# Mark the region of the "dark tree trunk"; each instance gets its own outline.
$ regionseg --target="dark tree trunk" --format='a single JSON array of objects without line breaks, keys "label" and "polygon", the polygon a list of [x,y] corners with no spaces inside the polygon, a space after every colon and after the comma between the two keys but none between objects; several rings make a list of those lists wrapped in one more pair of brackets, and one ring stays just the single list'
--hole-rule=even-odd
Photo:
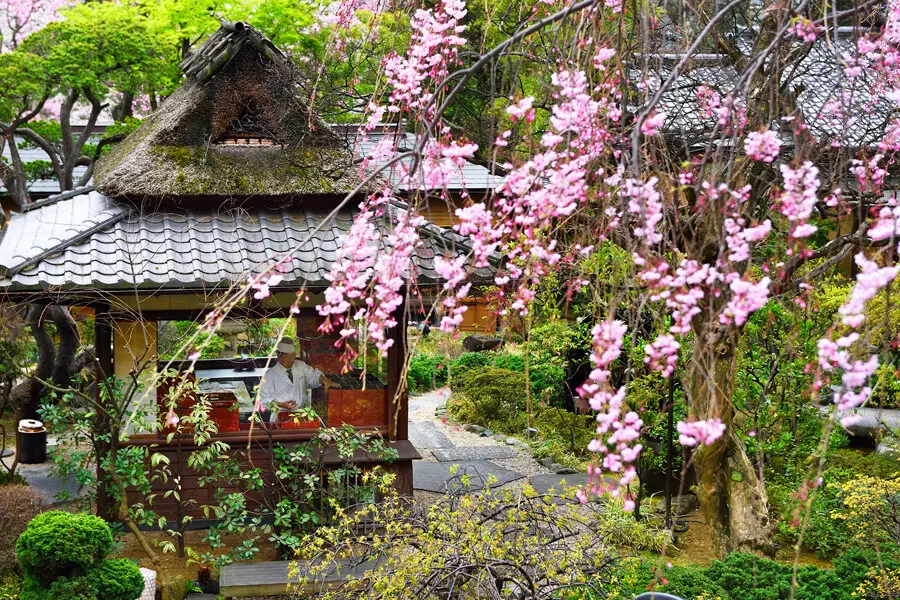
[{"label": "dark tree trunk", "polygon": [[21,160],[20,154],[16,145],[14,135],[10,132],[6,137],[6,141],[9,148],[11,163],[11,167],[1,163],[3,170],[0,170],[4,185],[7,189],[12,199],[20,210],[30,203],[30,196],[27,189],[27,182],[25,176],[24,165]]},{"label": "dark tree trunk", "polygon": [[38,355],[36,367],[28,391],[28,396],[21,405],[21,418],[32,419],[39,419],[38,413],[45,388],[39,381],[49,381],[54,374],[56,359],[56,347],[46,328],[46,320],[49,315],[49,307],[45,305],[33,304],[27,310],[26,319],[30,327],[38,349]]},{"label": "dark tree trunk", "polygon": [[[45,305],[33,304],[26,310],[26,321],[30,327],[38,349],[38,358],[33,377],[13,390],[11,396],[14,403],[20,407],[20,418],[39,419],[38,410],[45,395],[45,387],[39,381],[52,381],[56,386],[67,387],[71,385],[73,376],[85,366],[92,356],[90,351],[75,355],[80,346],[80,335],[76,324],[68,308],[56,305]],[[57,346],[47,331],[46,324],[48,319],[52,320],[57,330],[59,345]]]},{"label": "dark tree trunk", "polygon": [[112,114],[114,120],[118,122],[126,120],[125,118],[133,116],[133,105],[135,97],[134,93],[130,92],[124,92],[121,101],[113,107]]},{"label": "dark tree trunk", "polygon": [[[97,410],[93,426],[95,434],[94,444],[97,461],[96,474],[98,483],[96,501],[97,515],[108,521],[119,521],[122,507],[116,497],[117,483],[113,479],[115,468],[105,469],[103,465],[104,461],[114,461],[117,448],[118,430],[113,431],[113,425],[107,412]],[[99,407],[102,403],[101,395],[102,381],[113,375],[111,346],[112,342],[112,331],[108,307],[100,307],[95,310],[95,338],[98,370],[97,371],[98,381],[95,391],[95,401]]]},{"label": "dark tree trunk", "polygon": [[773,552],[768,502],[763,482],[758,476],[741,442],[732,429],[734,413],[732,398],[736,361],[735,348],[739,332],[734,330],[728,339],[713,341],[701,331],[695,331],[696,336],[685,388],[690,404],[690,416],[696,420],[719,418],[727,427],[725,435],[709,447],[699,446],[692,457],[697,480],[698,497],[707,523],[713,527],[718,554],[722,555],[733,550],[769,554]]}]

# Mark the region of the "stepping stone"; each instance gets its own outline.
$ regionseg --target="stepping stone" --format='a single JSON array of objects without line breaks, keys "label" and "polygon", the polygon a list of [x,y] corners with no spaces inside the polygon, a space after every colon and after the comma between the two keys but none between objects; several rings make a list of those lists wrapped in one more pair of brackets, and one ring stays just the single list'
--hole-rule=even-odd
[{"label": "stepping stone", "polygon": [[52,504],[58,502],[57,495],[66,490],[69,494],[68,499],[74,499],[79,497],[81,493],[81,486],[77,481],[74,474],[62,480],[50,475],[51,462],[33,465],[18,465],[16,472],[24,478],[30,486],[38,492],[45,504]]},{"label": "stepping stone", "polygon": [[[458,490],[462,485],[459,478],[463,475],[468,475],[470,479],[470,490],[482,490],[489,474],[494,476],[499,480],[492,485],[497,487],[524,477],[524,475],[499,466],[487,460],[470,460],[453,463],[445,462],[426,462],[418,461],[413,463],[413,487],[416,489],[440,493],[446,493],[448,484],[452,491]],[[450,471],[453,465],[459,465],[453,476]]]},{"label": "stepping stone", "polygon": [[499,459],[516,458],[521,454],[513,448],[506,446],[473,446],[471,447],[462,447],[433,449],[432,453],[438,461],[445,462],[485,459]]},{"label": "stepping stone", "polygon": [[[557,492],[561,492],[564,488],[572,487],[581,488],[587,485],[588,478],[586,473],[579,473],[575,474],[567,474],[563,475],[557,474],[542,474],[534,475],[529,478],[530,483],[537,493],[541,494],[545,494],[552,488]],[[563,480],[565,481],[565,486],[560,485]]]},{"label": "stepping stone", "polygon": [[431,422],[410,422],[408,431],[409,435],[409,440],[417,450],[441,448],[454,448],[453,443],[449,440],[445,434],[438,429],[435,423]]}]

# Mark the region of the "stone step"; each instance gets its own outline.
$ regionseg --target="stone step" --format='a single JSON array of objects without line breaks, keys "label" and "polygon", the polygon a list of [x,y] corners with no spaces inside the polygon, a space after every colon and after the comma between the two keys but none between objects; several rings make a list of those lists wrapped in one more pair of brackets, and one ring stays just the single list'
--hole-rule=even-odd
[{"label": "stone step", "polygon": [[522,454],[513,447],[505,446],[471,446],[467,447],[445,448],[433,449],[432,453],[438,461],[443,462],[488,459],[500,459],[515,458]]}]

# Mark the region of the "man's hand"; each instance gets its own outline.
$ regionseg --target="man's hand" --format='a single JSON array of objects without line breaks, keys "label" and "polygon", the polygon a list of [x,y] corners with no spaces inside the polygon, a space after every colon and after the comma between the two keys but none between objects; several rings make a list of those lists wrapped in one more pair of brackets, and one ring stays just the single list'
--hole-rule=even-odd
[{"label": "man's hand", "polygon": [[276,404],[279,408],[287,410],[292,409],[296,407],[296,401],[277,401]]}]

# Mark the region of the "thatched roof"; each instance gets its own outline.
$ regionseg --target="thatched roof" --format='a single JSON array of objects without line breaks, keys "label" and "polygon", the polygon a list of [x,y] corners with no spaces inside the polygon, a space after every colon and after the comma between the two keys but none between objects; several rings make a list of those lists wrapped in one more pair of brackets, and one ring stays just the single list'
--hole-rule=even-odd
[{"label": "thatched roof", "polygon": [[360,180],[352,149],[298,98],[297,75],[291,63],[272,43],[249,25],[226,23],[180,64],[186,76],[183,84],[136,131],[97,164],[94,187],[105,195],[141,200],[145,198],[232,197],[295,195],[305,196],[342,195],[354,189]]}]

